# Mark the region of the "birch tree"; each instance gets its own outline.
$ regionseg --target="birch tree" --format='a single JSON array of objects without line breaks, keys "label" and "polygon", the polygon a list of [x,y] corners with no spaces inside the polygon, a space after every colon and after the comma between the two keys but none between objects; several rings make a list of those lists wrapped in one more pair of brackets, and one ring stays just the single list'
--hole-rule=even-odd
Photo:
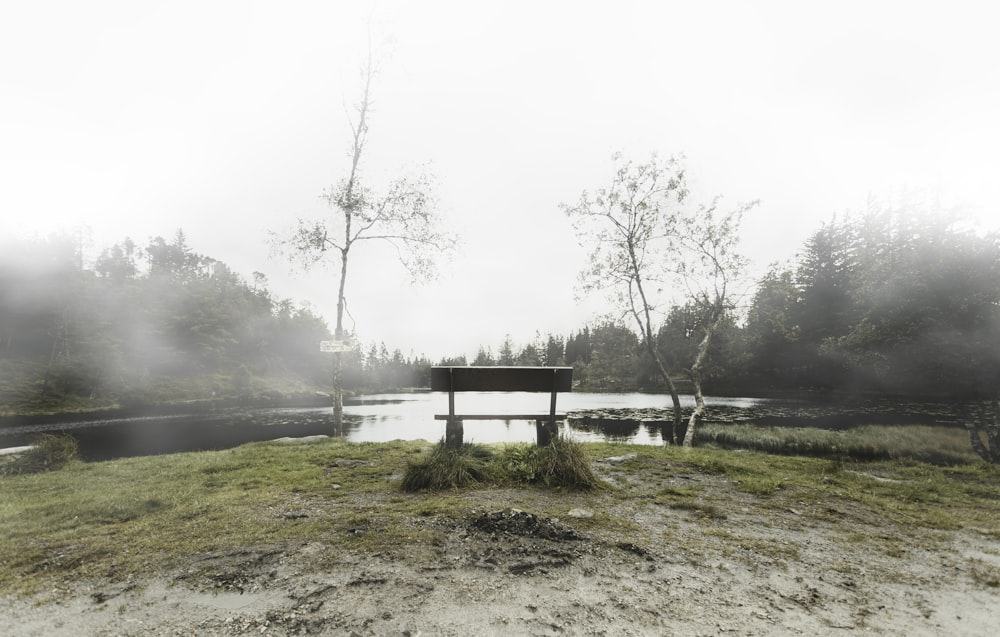
[{"label": "birch tree", "polygon": [[643,345],[654,362],[655,368],[671,397],[674,417],[673,432],[661,431],[663,441],[676,442],[682,419],[679,394],[671,373],[656,346],[654,316],[659,309],[659,301],[665,300],[663,275],[671,246],[668,233],[676,223],[681,204],[687,195],[684,170],[677,159],[661,160],[654,156],[646,163],[636,164],[617,154],[613,157],[617,166],[610,186],[598,190],[592,195],[585,191],[575,205],[562,204],[562,209],[571,219],[578,236],[591,251],[588,264],[579,276],[583,292],[606,293],[620,314],[619,319],[625,319],[637,328]]},{"label": "birch tree", "polygon": [[[663,162],[654,156],[646,163],[637,165],[616,155],[617,169],[610,186],[591,195],[584,192],[577,204],[562,207],[572,220],[578,235],[591,250],[589,261],[580,278],[584,292],[607,292],[620,313],[638,328],[643,345],[671,397],[674,417],[672,431],[661,431],[662,440],[691,446],[705,407],[702,391],[702,375],[713,336],[734,307],[733,286],[747,263],[737,251],[739,225],[744,213],[757,203],[742,205],[725,215],[717,212],[718,197],[709,205],[692,209],[685,205],[688,194],[683,166],[674,157]],[[682,424],[682,408],[673,374],[680,370],[670,369],[655,339],[656,325],[672,302],[682,300],[695,307],[702,318],[698,346],[687,374],[693,383],[695,407],[685,429]]]},{"label": "birch tree", "polygon": [[[283,236],[272,234],[273,243],[278,252],[307,269],[320,264],[333,265],[338,272],[335,338],[341,342],[345,339],[344,315],[347,310],[347,285],[350,257],[362,244],[376,242],[387,244],[394,248],[399,261],[414,282],[434,277],[439,258],[453,250],[457,241],[445,228],[437,212],[433,181],[428,174],[396,178],[382,193],[367,185],[362,168],[368,141],[369,121],[373,111],[373,86],[377,73],[371,55],[362,69],[361,97],[347,118],[351,133],[348,155],[350,164],[345,177],[325,190],[322,196],[330,210],[329,214],[318,220],[299,219],[294,230]],[[334,423],[339,431],[343,418],[343,364],[341,351],[334,354]]]},{"label": "birch tree", "polygon": [[747,265],[747,260],[739,251],[739,228],[744,214],[755,206],[757,202],[740,205],[728,213],[718,214],[718,197],[710,205],[700,206],[696,211],[678,213],[668,235],[669,252],[676,260],[676,273],[684,287],[687,300],[696,310],[700,320],[698,343],[691,366],[687,371],[692,383],[695,407],[690,416],[683,440],[684,447],[693,446],[693,440],[705,410],[705,403],[702,389],[703,373],[712,341],[724,319],[732,313],[742,295],[736,287]]}]

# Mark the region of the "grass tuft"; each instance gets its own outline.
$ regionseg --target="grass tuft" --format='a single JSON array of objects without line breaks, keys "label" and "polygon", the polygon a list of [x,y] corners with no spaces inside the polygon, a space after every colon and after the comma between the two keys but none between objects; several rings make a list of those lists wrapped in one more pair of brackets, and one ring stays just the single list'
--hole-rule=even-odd
[{"label": "grass tuft", "polygon": [[13,460],[0,466],[0,472],[12,475],[38,473],[60,469],[78,458],[78,446],[75,439],[67,435],[42,434],[34,441],[32,449],[22,454]]},{"label": "grass tuft", "polygon": [[513,486],[527,484],[587,491],[599,488],[602,483],[591,469],[589,456],[582,444],[560,436],[544,447],[528,444],[508,444],[496,455],[480,445],[466,444],[459,448],[449,448],[441,441],[424,457],[408,464],[402,482],[403,491],[441,490],[456,489],[488,482]]},{"label": "grass tuft", "polygon": [[594,490],[601,486],[601,482],[592,471],[589,459],[583,445],[560,435],[545,447],[536,447],[537,451],[535,460],[536,468],[536,480],[547,486],[581,490]]},{"label": "grass tuft", "polygon": [[491,469],[488,463],[493,454],[483,446],[470,443],[463,444],[459,447],[448,447],[442,439],[431,451],[428,455],[417,460],[408,462],[402,481],[402,490],[410,492],[429,490],[456,489],[488,482],[491,478]]},{"label": "grass tuft", "polygon": [[592,471],[589,458],[583,445],[560,435],[548,445],[542,447],[532,444],[507,444],[495,459],[496,474],[502,482],[513,485],[526,484],[581,490],[593,490],[599,488],[602,483]]}]

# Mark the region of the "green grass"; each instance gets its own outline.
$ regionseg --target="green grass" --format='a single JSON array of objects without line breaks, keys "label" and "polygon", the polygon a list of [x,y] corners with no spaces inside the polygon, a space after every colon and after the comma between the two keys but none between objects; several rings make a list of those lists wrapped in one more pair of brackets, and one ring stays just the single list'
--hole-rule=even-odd
[{"label": "green grass", "polygon": [[[685,502],[697,502],[703,490],[696,486],[662,486],[664,482],[693,471],[729,481],[735,490],[758,497],[757,506],[772,506],[783,509],[835,498],[860,504],[877,515],[896,522],[940,529],[975,528],[1000,538],[1000,467],[977,462],[953,466],[939,466],[909,459],[860,462],[848,460],[776,455],[752,451],[704,448],[652,447],[631,447],[637,456],[620,466],[638,482],[649,481],[649,495],[683,509]],[[610,455],[621,455],[624,449],[618,446]],[[719,505],[715,502],[702,502],[699,506]]]},{"label": "green grass", "polygon": [[552,440],[551,444],[542,447],[532,444],[508,444],[496,455],[496,474],[504,484],[512,485],[523,484],[539,484],[547,486],[586,491],[601,488],[601,482],[593,472],[590,466],[591,459],[583,445],[560,436]]},{"label": "green grass", "polygon": [[[360,496],[389,489],[389,475],[422,447],[417,443],[396,443],[389,445],[335,443],[302,445],[256,443],[226,451],[190,453],[90,463],[75,462],[57,472],[0,477],[0,537],[0,591],[17,583],[28,588],[47,574],[71,573],[81,577],[148,572],[152,568],[169,568],[182,556],[278,541],[313,539],[360,526],[365,515],[380,516],[375,502],[369,507],[354,504]],[[311,501],[319,499],[336,510],[342,502],[345,516],[315,516],[289,520],[285,513],[308,509]],[[399,540],[390,533],[380,537],[388,543]]]},{"label": "green grass", "polygon": [[441,490],[456,489],[485,484],[498,486],[539,485],[585,491],[599,488],[602,484],[590,467],[591,460],[581,444],[559,436],[543,448],[533,444],[505,444],[497,454],[483,445],[467,443],[457,448],[449,448],[442,440],[426,454],[408,463],[402,482],[404,491]]},{"label": "green grass", "polygon": [[[577,506],[596,511],[593,519],[572,522],[580,529],[638,543],[665,531],[637,526],[632,513],[645,507],[668,507],[717,528],[735,515],[797,509],[803,523],[864,521],[864,525],[895,524],[908,531],[970,529],[1000,540],[1000,468],[979,463],[939,466],[913,460],[852,461],[704,448],[653,447],[600,443],[576,445],[569,465],[589,467],[596,459],[634,454],[633,459],[601,467],[617,486],[586,491],[545,487],[544,471],[531,458],[545,451],[522,445],[492,445],[475,454],[497,473],[477,488],[406,493],[399,484],[406,468],[432,455],[423,442],[357,443],[332,440],[307,444],[254,443],[229,450],[133,458],[94,463],[72,461],[60,470],[0,477],[0,593],[38,591],[60,582],[97,578],[125,579],[169,570],[198,554],[320,542],[333,561],[340,551],[392,553],[402,547],[432,554],[444,530],[471,516],[493,497],[541,515],[562,516]],[[759,544],[748,547],[792,560],[782,547]],[[981,567],[981,580],[992,586],[997,571]],[[886,553],[899,544],[886,539]]]},{"label": "green grass", "polygon": [[760,451],[772,454],[796,455],[864,460],[913,459],[935,464],[950,465],[970,463],[979,460],[970,445],[968,435],[963,429],[912,425],[898,426],[868,425],[841,431],[833,431],[815,428],[797,428],[765,427],[754,425],[720,425],[706,424],[699,431],[697,441],[699,445],[708,444],[729,449],[743,449]]},{"label": "green grass", "polygon": [[[141,377],[128,377],[127,384],[115,383],[94,396],[88,391],[82,394],[64,390],[63,385],[57,378],[51,380],[47,391],[42,390],[47,366],[34,360],[19,358],[0,358],[0,416],[83,413],[103,410],[163,404],[208,401],[215,397],[219,400],[237,400],[244,391],[238,385],[235,370],[224,372],[191,371],[187,373],[167,374],[153,374]],[[265,396],[304,396],[312,398],[319,387],[291,370],[277,366],[264,373],[251,374],[249,392],[251,400]]]}]

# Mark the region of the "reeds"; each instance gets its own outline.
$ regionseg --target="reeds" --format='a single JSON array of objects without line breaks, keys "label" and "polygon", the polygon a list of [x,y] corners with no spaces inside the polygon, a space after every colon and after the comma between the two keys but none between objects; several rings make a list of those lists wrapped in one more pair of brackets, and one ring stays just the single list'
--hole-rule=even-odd
[{"label": "reeds", "polygon": [[780,455],[795,455],[868,461],[896,459],[910,459],[941,465],[961,464],[976,461],[965,432],[955,428],[914,425],[866,425],[838,431],[815,428],[769,427],[745,424],[721,425],[706,424],[699,431],[695,442],[700,445],[712,444],[722,448],[751,450]]}]

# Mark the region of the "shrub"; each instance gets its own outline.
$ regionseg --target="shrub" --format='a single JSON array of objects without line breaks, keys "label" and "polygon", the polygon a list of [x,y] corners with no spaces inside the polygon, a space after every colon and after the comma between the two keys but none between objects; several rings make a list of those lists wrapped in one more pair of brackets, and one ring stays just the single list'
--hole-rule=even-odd
[{"label": "shrub", "polygon": [[561,436],[553,439],[549,445],[541,447],[535,445],[521,444],[507,445],[497,456],[481,445],[465,444],[458,448],[447,447],[442,440],[424,457],[407,465],[402,481],[402,490],[409,491],[454,489],[489,482],[497,482],[507,484],[541,484],[547,486],[590,491],[599,487],[602,483],[593,472],[583,445]]},{"label": "shrub", "polygon": [[498,479],[507,483],[536,483],[538,471],[538,456],[541,448],[534,444],[524,443],[516,443],[504,446],[503,450],[497,455],[494,462]]},{"label": "shrub", "polygon": [[601,483],[590,467],[590,461],[584,449],[583,445],[562,436],[558,436],[547,446],[537,448],[537,480],[548,486],[562,487],[581,490],[592,490],[598,488]]},{"label": "shrub", "polygon": [[3,466],[4,473],[14,474],[27,473],[35,473],[60,469],[76,458],[78,453],[77,441],[69,435],[42,434],[35,441],[31,449]]},{"label": "shrub", "polygon": [[408,463],[402,481],[402,490],[408,491],[456,489],[489,481],[491,477],[489,461],[493,454],[487,449],[479,445],[467,443],[457,447],[448,447],[442,439],[427,456],[419,460]]},{"label": "shrub", "polygon": [[507,481],[515,483],[543,484],[547,486],[584,490],[592,490],[601,485],[600,481],[590,468],[590,462],[582,445],[560,435],[547,446],[512,445],[507,447],[497,459],[498,468],[497,473]]}]

